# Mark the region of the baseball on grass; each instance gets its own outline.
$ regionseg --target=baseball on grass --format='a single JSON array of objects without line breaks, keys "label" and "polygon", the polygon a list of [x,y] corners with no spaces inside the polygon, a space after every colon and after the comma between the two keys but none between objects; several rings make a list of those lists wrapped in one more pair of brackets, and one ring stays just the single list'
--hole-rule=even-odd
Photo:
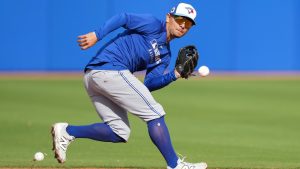
[{"label": "baseball on grass", "polygon": [[202,66],[198,69],[198,73],[201,74],[199,75],[204,77],[208,75],[210,71],[209,72],[209,68],[206,66]]},{"label": "baseball on grass", "polygon": [[44,158],[44,154],[41,152],[36,152],[34,156],[34,161],[42,161]]}]

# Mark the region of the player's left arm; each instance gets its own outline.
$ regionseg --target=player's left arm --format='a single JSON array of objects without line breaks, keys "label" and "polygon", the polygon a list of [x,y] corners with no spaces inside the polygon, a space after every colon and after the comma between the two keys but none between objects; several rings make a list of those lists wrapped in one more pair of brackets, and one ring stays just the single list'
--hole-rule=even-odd
[{"label": "player's left arm", "polygon": [[180,74],[175,71],[177,70],[171,71],[168,73],[164,74],[164,72],[166,69],[167,65],[163,63],[153,68],[147,69],[146,75],[144,81],[145,86],[151,91],[157,90],[162,88],[166,86],[172,82],[178,80],[176,79],[180,77]]}]

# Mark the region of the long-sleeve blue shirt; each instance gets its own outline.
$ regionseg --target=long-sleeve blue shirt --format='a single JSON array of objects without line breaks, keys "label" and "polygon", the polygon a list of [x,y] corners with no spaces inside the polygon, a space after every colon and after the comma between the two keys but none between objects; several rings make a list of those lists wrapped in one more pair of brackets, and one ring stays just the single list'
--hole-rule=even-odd
[{"label": "long-sleeve blue shirt", "polygon": [[132,14],[126,13],[122,13],[113,17],[104,23],[99,29],[95,31],[98,39],[99,40],[103,39],[109,33],[121,27],[125,28],[126,30],[118,35],[102,47],[86,66],[87,69],[98,70],[123,70],[127,69],[132,72],[147,70],[144,82],[145,86],[151,91],[159,89],[176,80],[176,77],[174,71],[164,74],[165,71],[170,62],[171,53],[169,44],[167,41],[166,22],[158,19],[150,15]]}]

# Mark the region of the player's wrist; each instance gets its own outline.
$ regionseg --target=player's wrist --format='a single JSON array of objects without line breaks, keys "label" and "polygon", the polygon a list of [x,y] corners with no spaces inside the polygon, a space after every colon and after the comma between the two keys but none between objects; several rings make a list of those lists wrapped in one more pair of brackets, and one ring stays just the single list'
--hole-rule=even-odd
[{"label": "player's wrist", "polygon": [[175,69],[174,70],[174,74],[177,79],[181,77],[180,73]]},{"label": "player's wrist", "polygon": [[96,30],[90,33],[93,33],[96,38],[96,41],[99,41],[100,39],[100,33]]}]

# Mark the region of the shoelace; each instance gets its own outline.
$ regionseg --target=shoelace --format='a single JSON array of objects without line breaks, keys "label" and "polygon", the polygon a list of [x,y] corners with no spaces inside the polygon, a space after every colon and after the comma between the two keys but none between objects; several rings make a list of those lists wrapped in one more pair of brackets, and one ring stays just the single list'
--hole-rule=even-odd
[{"label": "shoelace", "polygon": [[[181,163],[185,166],[182,168],[190,169],[194,169],[196,167],[195,164],[183,161],[188,157],[181,155],[180,153],[176,153],[178,154],[179,157],[180,155],[180,163]],[[204,163],[205,164],[205,168],[208,166],[206,165],[208,164]]]},{"label": "shoelace", "polygon": [[66,151],[70,141],[65,137],[63,135],[63,138],[62,136],[59,142],[59,144],[60,148],[64,150],[65,151]]},{"label": "shoelace", "polygon": [[187,156],[184,156],[179,153],[178,154],[177,152],[178,156],[180,156],[180,157],[181,162],[185,162],[184,161],[186,157]]},{"label": "shoelace", "polygon": [[182,163],[186,165],[194,167],[195,165],[192,163],[187,162],[183,161],[188,157],[186,156],[184,156],[179,153],[177,153],[180,157],[180,163]]}]

